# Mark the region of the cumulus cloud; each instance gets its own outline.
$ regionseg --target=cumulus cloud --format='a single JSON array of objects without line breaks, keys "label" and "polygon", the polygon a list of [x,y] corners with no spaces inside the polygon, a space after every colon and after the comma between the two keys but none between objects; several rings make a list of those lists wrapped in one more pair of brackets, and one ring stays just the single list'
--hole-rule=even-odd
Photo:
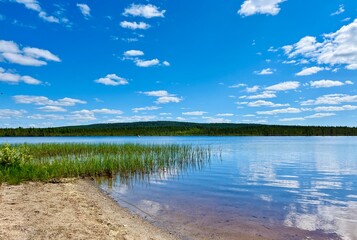
[{"label": "cumulus cloud", "polygon": [[136,66],[141,67],[150,67],[155,66],[160,64],[160,61],[157,59],[147,60],[143,60],[137,59],[136,61],[135,59]]},{"label": "cumulus cloud", "polygon": [[282,91],[293,90],[299,88],[300,84],[299,82],[295,81],[286,81],[288,82],[284,82],[270,86],[266,88],[265,89],[269,91]]},{"label": "cumulus cloud", "polygon": [[124,52],[124,56],[128,57],[132,57],[143,56],[144,54],[144,52],[139,50],[129,50]]},{"label": "cumulus cloud", "polygon": [[94,81],[94,82],[102,84],[109,86],[113,86],[126,85],[128,84],[128,81],[124,78],[120,77],[115,74],[107,74],[105,77],[101,78],[98,79]]},{"label": "cumulus cloud", "polygon": [[32,85],[38,85],[42,83],[41,81],[34,78],[26,75],[24,76],[22,76],[18,74],[10,72],[0,67],[0,82],[5,82],[11,84],[17,84],[21,82]]},{"label": "cumulus cloud", "polygon": [[165,66],[170,66],[171,65],[168,61],[164,61],[161,63]]},{"label": "cumulus cloud", "polygon": [[150,25],[144,22],[140,22],[138,23],[134,21],[135,22],[122,21],[120,24],[120,25],[122,28],[126,28],[129,29],[134,30],[138,29],[145,30],[151,27]]},{"label": "cumulus cloud", "polygon": [[18,44],[12,41],[0,40],[0,59],[1,57],[8,62],[28,66],[40,66],[47,65],[46,61],[50,61],[61,62],[60,58],[47,50],[36,48],[30,47],[26,47],[22,49],[19,48]]},{"label": "cumulus cloud", "polygon": [[251,93],[257,92],[260,88],[259,86],[255,86],[251,87],[247,87],[246,89],[246,92]]},{"label": "cumulus cloud", "polygon": [[[133,108],[132,111],[136,113],[142,111],[152,111],[161,109],[161,107],[155,106],[149,106],[145,107]],[[162,115],[161,113],[160,115]]]},{"label": "cumulus cloud", "polygon": [[326,80],[321,80],[317,81],[310,81],[310,86],[316,88],[324,88],[335,87],[342,86],[348,84],[352,84],[354,83],[350,81],[340,82],[342,81]]},{"label": "cumulus cloud", "polygon": [[280,119],[278,120],[284,122],[293,121],[305,121],[307,119],[311,119],[322,118],[337,115],[334,113],[318,113],[316,114],[315,114],[303,117],[295,118],[286,118]]},{"label": "cumulus cloud", "polygon": [[216,114],[216,116],[221,117],[231,117],[235,115],[231,113],[222,113],[220,114]]},{"label": "cumulus cloud", "polygon": [[298,76],[306,76],[315,74],[321,71],[325,70],[325,68],[321,67],[312,67],[308,68],[305,68],[299,72],[295,74]]},{"label": "cumulus cloud", "polygon": [[255,95],[247,96],[242,96],[239,98],[244,99],[262,99],[273,98],[277,97],[276,94],[275,94],[271,92],[263,92],[263,93]]},{"label": "cumulus cloud", "polygon": [[269,75],[273,74],[275,70],[270,68],[265,68],[267,69],[263,69],[259,71],[255,71],[254,74],[261,75]]},{"label": "cumulus cloud", "polygon": [[78,4],[80,3],[76,4],[76,5],[79,9],[85,18],[87,18],[91,15],[90,12],[91,11],[90,7],[86,4]]},{"label": "cumulus cloud", "polygon": [[339,30],[333,33],[325,34],[323,36],[323,41],[319,42],[315,37],[311,36],[307,36],[303,38],[298,42],[292,45],[288,45],[283,47],[286,55],[290,58],[302,57],[319,64],[338,65],[345,65],[346,69],[353,70],[357,70],[357,18],[353,22],[340,28]]},{"label": "cumulus cloud", "polygon": [[165,14],[166,10],[162,10],[160,11],[158,7],[154,5],[150,4],[145,5],[139,4],[132,4],[127,8],[125,9],[123,15],[126,16],[131,16],[149,18],[160,17],[164,17],[164,12]]},{"label": "cumulus cloud", "polygon": [[300,113],[301,111],[300,109],[296,108],[286,108],[284,109],[277,109],[269,111],[258,111],[257,114],[260,115],[269,115],[286,114],[291,114]]},{"label": "cumulus cloud", "polygon": [[202,117],[202,119],[205,119],[207,123],[231,123],[232,121],[233,120],[223,118],[207,117]]},{"label": "cumulus cloud", "polygon": [[6,109],[0,109],[0,119],[6,119],[17,118],[21,117],[26,113],[28,113],[24,110],[20,110]]},{"label": "cumulus cloud", "polygon": [[317,112],[328,112],[345,111],[350,111],[357,110],[357,106],[349,105],[344,105],[342,106],[322,106],[314,108],[313,110]]},{"label": "cumulus cloud", "polygon": [[249,16],[257,14],[276,15],[280,12],[280,8],[279,4],[285,1],[286,0],[245,0],[241,6],[240,10],[238,10],[238,14],[242,15],[243,16]]},{"label": "cumulus cloud", "polygon": [[59,106],[74,106],[77,104],[86,104],[86,101],[78,100],[80,99],[67,98],[67,97],[60,99],[56,100],[52,100],[44,96],[21,95],[20,95],[15,95],[17,96],[13,96],[15,103],[20,104],[31,104],[40,105]]},{"label": "cumulus cloud", "polygon": [[49,16],[45,11],[43,11],[40,5],[37,0],[13,0],[16,2],[22,4],[28,9],[38,12],[38,16],[45,21],[53,23],[59,23],[60,21],[59,19],[53,16]]},{"label": "cumulus cloud", "polygon": [[38,108],[40,110],[46,112],[64,112],[68,111],[64,108],[59,106],[46,106]]},{"label": "cumulus cloud", "polygon": [[97,114],[114,115],[119,115],[124,113],[120,110],[114,109],[110,109],[104,108],[102,109],[95,109],[89,110],[85,109],[71,112],[74,114],[79,114],[92,115]]},{"label": "cumulus cloud", "polygon": [[143,115],[139,116],[135,115],[136,116],[118,116],[115,118],[108,120],[107,122],[113,123],[118,122],[137,122],[152,121],[156,119],[157,117],[152,115],[148,116],[149,115]]},{"label": "cumulus cloud", "polygon": [[270,107],[280,107],[289,106],[289,104],[277,104],[269,101],[261,100],[256,100],[258,101],[248,102],[238,102],[239,105],[243,105],[243,104],[248,106],[251,107],[263,107],[261,106]]},{"label": "cumulus cloud", "polygon": [[302,107],[303,106],[314,105],[337,105],[343,103],[348,103],[357,102],[357,95],[339,94],[327,94],[329,95],[325,95],[321,96],[314,100],[309,100],[301,102]]},{"label": "cumulus cloud", "polygon": [[169,93],[165,90],[157,90],[159,91],[155,91],[141,92],[140,93],[145,95],[148,96],[157,97],[157,100],[154,102],[158,104],[174,103],[178,103],[182,101],[182,98],[178,97],[174,94],[171,94]]},{"label": "cumulus cloud", "polygon": [[208,112],[200,111],[193,111],[189,112],[183,112],[182,115],[193,116],[201,116],[207,113]]}]

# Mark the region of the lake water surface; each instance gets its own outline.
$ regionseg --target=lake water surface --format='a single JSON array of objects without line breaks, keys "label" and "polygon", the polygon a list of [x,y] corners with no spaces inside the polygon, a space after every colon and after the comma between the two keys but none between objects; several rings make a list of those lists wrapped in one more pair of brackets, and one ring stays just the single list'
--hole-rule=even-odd
[{"label": "lake water surface", "polygon": [[149,181],[143,182],[139,180],[121,183],[120,178],[98,180],[98,185],[122,205],[162,227],[166,228],[185,239],[249,239],[254,237],[258,239],[335,239],[357,240],[357,137],[140,137],[54,137],[52,138],[0,138],[0,142],[20,143],[61,142],[111,143],[188,144],[212,147],[212,157],[208,165],[200,169],[192,168],[186,172],[170,173],[151,176]]}]

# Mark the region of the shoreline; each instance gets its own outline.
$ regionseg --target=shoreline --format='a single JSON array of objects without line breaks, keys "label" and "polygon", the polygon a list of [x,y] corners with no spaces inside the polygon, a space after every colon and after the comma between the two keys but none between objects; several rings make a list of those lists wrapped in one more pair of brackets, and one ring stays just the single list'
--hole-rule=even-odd
[{"label": "shoreline", "polygon": [[6,240],[29,239],[108,239],[131,240],[178,240],[174,235],[159,228],[138,216],[131,213],[126,209],[120,206],[109,196],[103,192],[88,180],[69,180],[59,183],[49,183],[31,182],[18,185],[10,185],[4,184],[0,186],[0,239]]}]

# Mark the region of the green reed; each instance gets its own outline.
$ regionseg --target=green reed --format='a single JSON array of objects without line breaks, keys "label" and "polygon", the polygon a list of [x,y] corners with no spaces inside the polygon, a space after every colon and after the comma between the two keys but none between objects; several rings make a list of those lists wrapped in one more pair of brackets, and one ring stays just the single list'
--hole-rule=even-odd
[{"label": "green reed", "polygon": [[0,165],[0,184],[4,182],[11,184],[17,184],[26,181],[55,181],[61,178],[96,177],[104,176],[111,177],[119,175],[122,178],[143,177],[162,172],[167,173],[185,171],[191,169],[200,169],[206,165],[210,160],[211,152],[208,147],[199,147],[199,146],[167,144],[163,145],[123,144],[119,145],[113,144],[77,144],[68,143],[64,144],[48,144],[8,145],[1,145],[0,159],[2,150],[11,151],[23,157],[15,164]]}]

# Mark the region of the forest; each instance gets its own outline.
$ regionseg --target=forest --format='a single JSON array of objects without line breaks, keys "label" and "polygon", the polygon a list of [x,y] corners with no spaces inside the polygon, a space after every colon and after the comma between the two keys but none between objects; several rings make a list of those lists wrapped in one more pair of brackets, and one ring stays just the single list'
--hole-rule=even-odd
[{"label": "forest", "polygon": [[106,124],[99,124],[75,126],[40,128],[0,128],[0,137],[4,137],[47,136],[45,137],[54,136],[357,136],[357,127],[344,127],[340,126],[336,127],[328,126],[294,126],[272,125],[250,124],[216,123],[197,123],[181,122],[159,121],[153,122],[114,123]]}]

